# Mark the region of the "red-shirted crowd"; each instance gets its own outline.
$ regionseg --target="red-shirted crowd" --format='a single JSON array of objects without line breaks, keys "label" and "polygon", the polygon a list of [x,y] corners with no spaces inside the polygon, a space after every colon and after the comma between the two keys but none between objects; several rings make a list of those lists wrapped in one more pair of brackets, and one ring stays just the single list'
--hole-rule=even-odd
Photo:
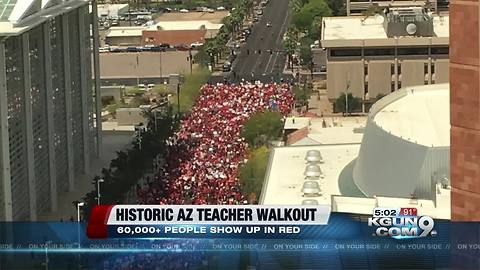
[{"label": "red-shirted crowd", "polygon": [[154,178],[150,179],[145,186],[139,186],[137,192],[139,203],[148,204],[244,204],[248,202],[240,191],[238,175],[239,166],[244,160],[246,156],[247,145],[240,133],[245,122],[256,112],[267,110],[276,110],[285,115],[290,112],[294,101],[290,84],[261,84],[241,83],[239,84],[208,84],[203,86],[199,96],[190,114],[182,121],[179,129],[175,135],[167,141],[167,152],[165,164],[160,167]]}]

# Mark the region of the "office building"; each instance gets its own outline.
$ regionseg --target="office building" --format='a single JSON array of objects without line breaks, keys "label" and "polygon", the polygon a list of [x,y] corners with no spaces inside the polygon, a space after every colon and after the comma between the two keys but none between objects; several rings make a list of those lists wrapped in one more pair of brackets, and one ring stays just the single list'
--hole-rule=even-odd
[{"label": "office building", "polygon": [[98,110],[98,102],[94,98],[94,90],[98,85],[93,75],[92,60],[92,38],[91,33],[96,31],[91,22],[92,17],[89,11],[89,1],[63,1],[47,0],[17,1],[11,0],[0,3],[0,159],[0,220],[15,221],[36,220],[38,215],[46,211],[56,210],[58,193],[74,189],[74,177],[89,171],[90,161],[97,151],[96,144],[100,142],[94,115]]},{"label": "office building", "polygon": [[436,16],[420,8],[411,7],[386,10],[384,16],[378,15],[364,19],[360,17],[333,17],[323,18],[322,27],[321,46],[327,50],[327,85],[328,97],[333,101],[345,92],[351,93],[356,97],[372,102],[379,96],[383,96],[404,87],[419,85],[439,83],[445,83],[449,81],[448,63],[449,47],[449,16]]}]

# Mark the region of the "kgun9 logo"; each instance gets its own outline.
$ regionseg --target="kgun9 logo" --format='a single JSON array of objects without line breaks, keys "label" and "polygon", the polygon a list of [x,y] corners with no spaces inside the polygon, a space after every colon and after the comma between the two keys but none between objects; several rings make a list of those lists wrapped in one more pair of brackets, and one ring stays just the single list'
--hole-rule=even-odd
[{"label": "kgun9 logo", "polygon": [[435,230],[433,230],[434,226],[434,221],[431,217],[427,216],[415,217],[400,217],[370,217],[368,220],[368,227],[373,227],[374,226],[378,228],[375,231],[374,236],[389,236],[397,239],[414,238],[425,237],[430,235],[434,236],[437,234]]}]

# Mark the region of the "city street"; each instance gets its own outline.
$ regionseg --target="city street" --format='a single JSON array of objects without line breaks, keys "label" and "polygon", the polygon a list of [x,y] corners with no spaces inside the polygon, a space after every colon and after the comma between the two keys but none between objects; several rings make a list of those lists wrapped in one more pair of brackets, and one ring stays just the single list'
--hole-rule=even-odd
[{"label": "city street", "polygon": [[[263,13],[258,22],[254,24],[251,35],[247,39],[246,43],[242,45],[237,58],[234,62],[232,71],[221,76],[216,76],[212,77],[211,82],[221,81],[225,77],[232,81],[240,81],[242,78],[246,80],[252,79],[252,72],[255,79],[267,82],[273,80],[277,81],[288,76],[282,74],[285,64],[286,58],[282,46],[283,36],[288,27],[289,21],[289,0],[276,0],[271,2],[263,9]],[[266,26],[269,21],[272,26]],[[269,50],[273,50],[271,54]]]},{"label": "city street", "polygon": [[[255,78],[264,77],[278,76],[283,70],[286,58],[283,52],[282,44],[283,36],[288,26],[289,21],[288,0],[277,0],[275,1],[270,1],[264,10],[264,13],[257,24],[254,25],[252,32],[246,43],[241,49],[240,54],[234,65],[234,71],[238,77],[248,79],[253,71]],[[267,26],[267,22],[271,22],[271,27]],[[272,49],[272,54],[268,51]],[[258,53],[261,49],[261,54]]]}]

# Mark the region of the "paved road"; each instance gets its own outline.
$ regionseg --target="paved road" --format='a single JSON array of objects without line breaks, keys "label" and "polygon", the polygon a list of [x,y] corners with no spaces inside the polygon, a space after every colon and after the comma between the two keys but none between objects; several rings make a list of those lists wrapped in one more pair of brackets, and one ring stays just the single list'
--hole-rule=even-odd
[{"label": "paved road", "polygon": [[[289,24],[289,0],[275,0],[269,2],[263,13],[258,23],[253,26],[251,34],[246,43],[241,47],[239,55],[233,64],[233,71],[223,75],[231,81],[238,81],[242,79],[251,80],[253,71],[254,80],[260,80],[264,82],[269,82],[273,79],[276,81],[289,76],[282,75],[286,59],[285,55],[282,51],[282,44],[283,36]],[[271,22],[272,26],[267,28],[267,22]],[[215,79],[224,79],[218,77]],[[272,53],[268,52],[272,49]]]}]

